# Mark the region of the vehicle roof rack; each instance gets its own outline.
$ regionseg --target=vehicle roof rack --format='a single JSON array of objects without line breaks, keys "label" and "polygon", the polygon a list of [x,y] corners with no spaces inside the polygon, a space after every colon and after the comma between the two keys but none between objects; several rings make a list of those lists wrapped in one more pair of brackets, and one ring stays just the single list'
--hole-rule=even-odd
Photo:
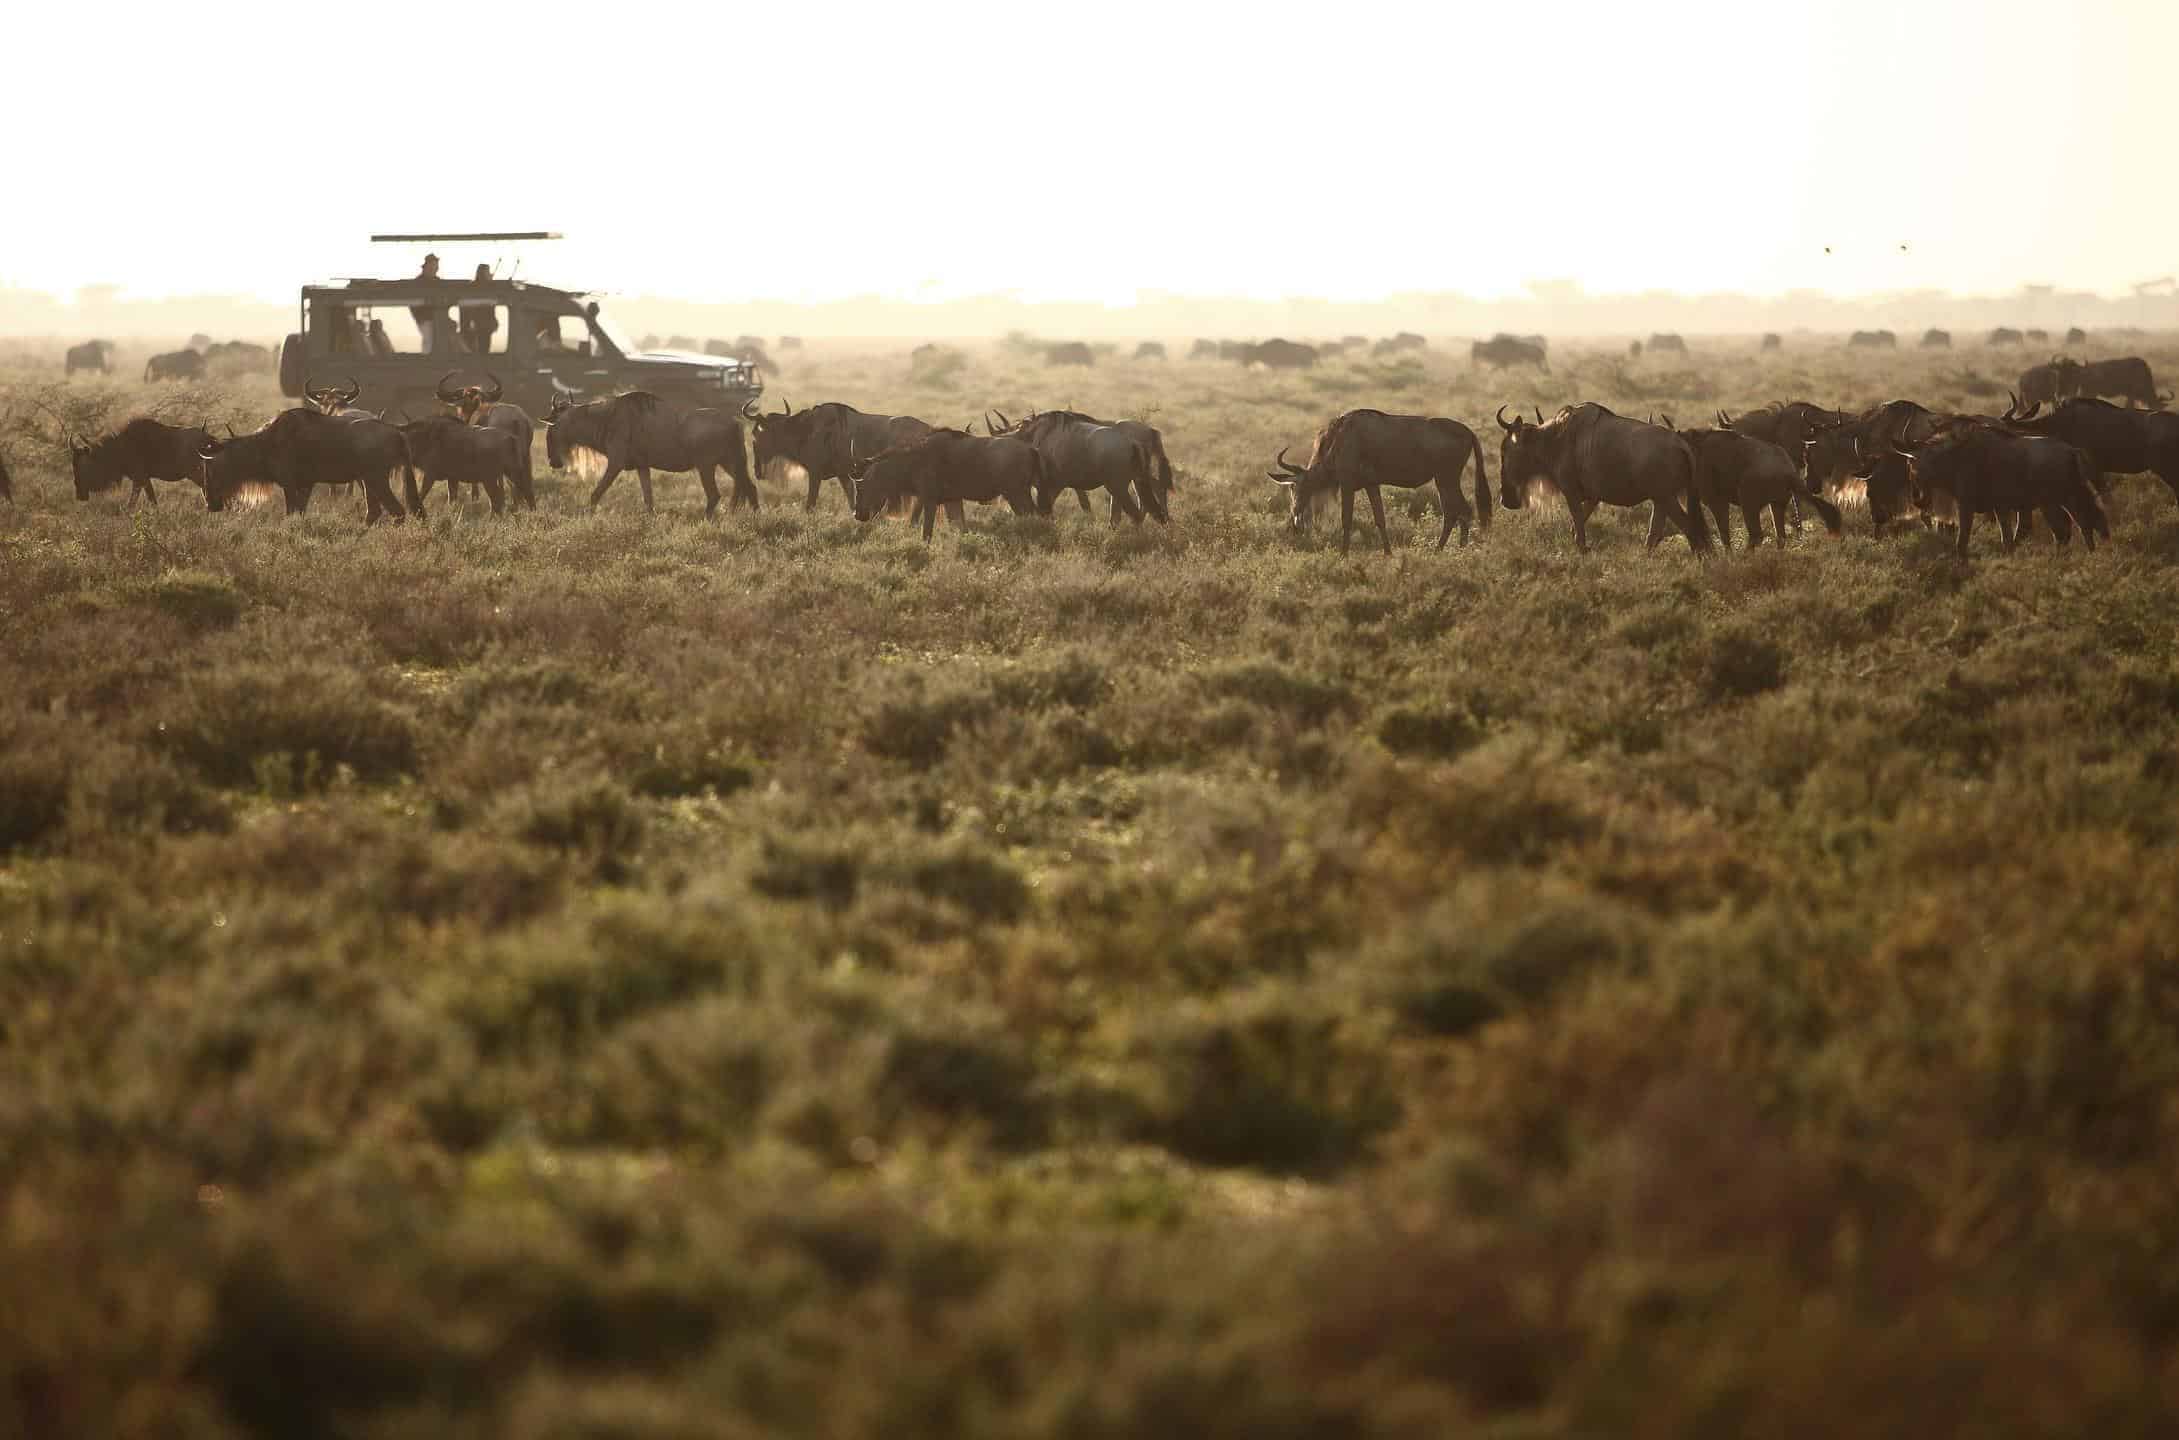
[{"label": "vehicle roof rack", "polygon": [[529,232],[427,233],[375,234],[368,237],[372,243],[402,243],[480,241],[557,240],[564,237],[558,232],[535,231]]}]

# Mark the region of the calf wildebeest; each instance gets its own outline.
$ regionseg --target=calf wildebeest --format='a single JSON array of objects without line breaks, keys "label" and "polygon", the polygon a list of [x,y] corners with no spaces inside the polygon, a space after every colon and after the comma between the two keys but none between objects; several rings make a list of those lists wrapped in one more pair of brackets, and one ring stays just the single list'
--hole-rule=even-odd
[{"label": "calf wildebeest", "polygon": [[436,386],[436,397],[457,418],[470,426],[505,433],[515,441],[517,457],[516,467],[511,477],[516,498],[530,509],[535,510],[533,461],[532,456],[536,422],[521,407],[503,400],[503,384],[489,372],[485,374],[490,388],[474,384],[457,388],[449,384],[459,372],[450,370]]},{"label": "calf wildebeest", "polygon": [[1017,424],[1007,424],[1002,413],[997,426],[988,425],[994,435],[1011,435],[1033,446],[1043,458],[1044,480],[1035,493],[1039,513],[1049,515],[1059,492],[1075,490],[1086,513],[1089,509],[1088,492],[1103,488],[1110,496],[1109,520],[1116,524],[1123,513],[1140,524],[1146,510],[1163,524],[1167,521],[1171,475],[1158,430],[1139,422],[1108,422],[1073,410],[1033,413]]},{"label": "calf wildebeest", "polygon": [[2021,331],[2008,327],[1997,327],[1992,330],[1987,338],[1986,343],[1992,346],[2016,346],[2025,342]]},{"label": "calf wildebeest", "polygon": [[400,474],[405,492],[415,495],[406,442],[399,428],[377,419],[330,416],[305,406],[282,411],[258,431],[221,441],[211,437],[197,452],[207,463],[203,471],[207,509],[221,511],[244,483],[259,482],[276,485],[283,493],[289,515],[305,512],[315,485],[363,484],[367,501],[367,524],[388,513],[399,523],[407,513],[390,486],[394,475]]},{"label": "calf wildebeest", "polygon": [[1095,354],[1086,342],[1063,342],[1045,346],[1044,358],[1047,365],[1057,366],[1061,365],[1092,366],[1095,362]]},{"label": "calf wildebeest", "polygon": [[205,374],[206,364],[204,356],[196,350],[184,350],[152,356],[147,362],[143,378],[146,383],[160,381],[201,380]]},{"label": "calf wildebeest", "polygon": [[1199,338],[1193,344],[1188,353],[1188,359],[1217,359],[1221,355],[1219,342],[1206,338]]},{"label": "calf wildebeest", "polygon": [[1843,517],[1834,504],[1805,487],[1796,461],[1783,446],[1734,429],[1695,429],[1679,431],[1696,456],[1698,494],[1715,519],[1722,546],[1731,549],[1731,506],[1740,507],[1752,549],[1765,539],[1759,512],[1766,507],[1772,511],[1779,544],[1783,545],[1789,502],[1803,498],[1815,509],[1831,536],[1842,535]]},{"label": "calf wildebeest", "polygon": [[2020,403],[2032,406],[2053,403],[2059,396],[2063,373],[2060,359],[2054,356],[2050,363],[2029,368],[2018,377],[2017,388]]},{"label": "calf wildebeest", "polygon": [[1911,400],[1887,402],[1817,431],[1806,443],[1807,474],[1812,487],[1819,491],[1832,490],[1854,477],[1864,480],[1873,529],[1881,532],[1892,519],[1903,513],[1910,497],[1906,468],[1895,447],[1917,445],[1935,432],[1937,416]]},{"label": "calf wildebeest", "polygon": [[1888,330],[1851,332],[1846,346],[1851,349],[1896,349],[1896,334]]},{"label": "calf wildebeest", "polygon": [[1466,545],[1475,515],[1460,487],[1461,476],[1471,456],[1476,470],[1475,491],[1485,527],[1489,525],[1490,499],[1480,441],[1468,427],[1451,418],[1388,414],[1373,409],[1357,409],[1334,418],[1318,435],[1314,454],[1306,469],[1289,463],[1282,448],[1275,462],[1280,469],[1266,477],[1290,491],[1290,526],[1297,531],[1309,530],[1317,498],[1337,492],[1342,504],[1342,554],[1350,548],[1356,492],[1366,491],[1385,555],[1391,554],[1380,487],[1413,488],[1434,483],[1443,518],[1436,548],[1444,548],[1456,524]]},{"label": "calf wildebeest", "polygon": [[1543,345],[1501,332],[1486,340],[1471,343],[1471,365],[1490,365],[1496,369],[1515,365],[1529,365],[1549,374],[1546,351]]},{"label": "calf wildebeest", "polygon": [[753,401],[745,404],[741,413],[751,424],[756,473],[765,474],[775,462],[793,462],[806,472],[808,487],[805,509],[814,511],[824,480],[838,478],[851,506],[856,495],[851,472],[856,455],[871,456],[927,436],[933,427],[914,417],[865,413],[840,402],[824,402],[795,413],[784,399],[781,412],[760,413]]},{"label": "calf wildebeest", "polygon": [[1568,505],[1578,549],[1587,551],[1586,521],[1597,505],[1634,506],[1649,500],[1653,507],[1648,544],[1653,548],[1666,533],[1659,514],[1680,528],[1698,553],[1712,548],[1696,489],[1696,461],[1691,447],[1672,431],[1619,416],[1594,402],[1565,408],[1550,420],[1531,424],[1517,416],[1509,422],[1501,405],[1496,417],[1504,433],[1501,448],[1501,500],[1508,510],[1524,508],[1530,481],[1546,481],[1558,489]]},{"label": "calf wildebeest", "polygon": [[1035,448],[1015,436],[977,437],[952,428],[937,428],[925,436],[868,457],[858,457],[852,466],[857,521],[867,521],[899,500],[912,498],[920,509],[925,542],[932,540],[937,512],[943,506],[955,524],[960,525],[963,501],[986,503],[1004,498],[1016,514],[1038,514],[1037,496],[1046,484],[1046,464]]},{"label": "calf wildebeest", "polygon": [[1318,354],[1314,347],[1278,338],[1274,338],[1260,343],[1243,346],[1239,360],[1245,365],[1261,364],[1271,368],[1308,368],[1317,364]]},{"label": "calf wildebeest", "polygon": [[2132,406],[2137,400],[2144,408],[2155,409],[2173,399],[2171,395],[2158,396],[2150,367],[2141,357],[2127,357],[2084,363],[2065,357],[2054,357],[2053,363],[2059,370],[2058,397],[2080,396],[2084,397],[2117,396]]},{"label": "calf wildebeest", "polygon": [[624,469],[637,472],[646,513],[653,512],[651,470],[697,473],[706,497],[705,515],[714,515],[721,499],[714,475],[722,467],[735,483],[731,504],[761,508],[760,496],[750,478],[741,422],[733,413],[710,408],[679,409],[647,391],[638,390],[578,405],[556,394],[546,417],[548,461],[556,468],[600,469],[601,474],[588,503],[594,510]]},{"label": "calf wildebeest", "polygon": [[2015,431],[2062,440],[2085,453],[2098,474],[2098,492],[2106,488],[2102,476],[2154,472],[2179,497],[2179,447],[2157,443],[2164,429],[2179,431],[2179,421],[2168,427],[2161,423],[2171,418],[2163,412],[2147,412],[2116,406],[2102,399],[2072,398],[2061,402],[2047,414],[2037,415],[2041,408],[2016,395],[1998,422]]},{"label": "calf wildebeest", "polygon": [[91,340],[69,348],[65,355],[64,374],[71,376],[79,370],[108,374],[112,371],[111,357],[112,342],[103,340]]},{"label": "calf wildebeest", "polygon": [[1687,347],[1682,337],[1675,333],[1658,333],[1649,337],[1648,348],[1652,353],[1661,352],[1687,353]]},{"label": "calf wildebeest", "polygon": [[1893,446],[1893,453],[1905,461],[1915,501],[1927,508],[1939,497],[1951,499],[1958,513],[1958,554],[1967,555],[1974,516],[1991,514],[1998,522],[2006,550],[2012,549],[2023,515],[2040,509],[2060,545],[2066,542],[2076,521],[2091,552],[2098,534],[2109,540],[2111,527],[2093,489],[2093,465],[2082,451],[2054,438],[2014,435],[1986,422],[1952,426],[1913,446]]},{"label": "calf wildebeest", "polygon": [[1919,343],[1921,349],[1950,349],[1952,345],[1952,337],[1948,331],[1936,328],[1930,328],[1925,331]]},{"label": "calf wildebeest", "polygon": [[1762,352],[1774,352],[1782,350],[1782,337],[1774,332],[1766,332],[1761,337],[1758,349]]},{"label": "calf wildebeest", "polygon": [[464,482],[484,488],[495,514],[504,513],[504,483],[514,486],[519,496],[523,456],[511,431],[471,425],[456,416],[437,415],[410,421],[397,427],[406,441],[412,472],[421,479],[409,496],[409,506],[420,519],[425,514],[424,504],[435,481],[445,481],[450,505],[459,502],[459,486]]},{"label": "calf wildebeest", "polygon": [[1136,348],[1133,356],[1134,360],[1164,360],[1168,358],[1166,348],[1160,341],[1142,341]]},{"label": "calf wildebeest", "polygon": [[131,505],[139,495],[152,505],[158,503],[151,481],[201,480],[204,466],[198,451],[213,437],[203,427],[174,427],[146,417],[129,420],[121,429],[90,444],[69,443],[76,497],[81,502],[128,479],[132,484]]}]

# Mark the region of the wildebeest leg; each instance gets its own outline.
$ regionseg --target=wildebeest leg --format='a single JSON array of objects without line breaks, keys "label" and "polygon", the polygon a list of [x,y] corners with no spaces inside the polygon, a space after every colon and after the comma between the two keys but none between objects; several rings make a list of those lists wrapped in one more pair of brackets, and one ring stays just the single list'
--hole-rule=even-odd
[{"label": "wildebeest leg", "polygon": [[[1654,503],[1667,508],[1665,512],[1672,521],[1689,540],[1691,547],[1694,546],[1695,522],[1694,518],[1674,497],[1664,497]],[[1655,544],[1655,527],[1653,523],[1653,537],[1650,543]]]},{"label": "wildebeest leg", "polygon": [[1646,548],[1655,549],[1669,533],[1666,523],[1663,500],[1653,500],[1649,528],[1646,540]]},{"label": "wildebeest leg", "polygon": [[1354,516],[1355,490],[1351,487],[1342,489],[1342,509],[1343,517],[1342,540],[1342,554],[1348,553],[1351,539],[1351,532]]},{"label": "wildebeest leg", "polygon": [[1588,516],[1588,509],[1570,494],[1566,500],[1575,537],[1578,551],[1585,553],[1588,549],[1586,538],[1586,520]]},{"label": "wildebeest leg", "polygon": [[2007,552],[2014,550],[2016,541],[2017,512],[2000,509],[1997,514],[1997,520],[2000,530],[2003,548]]},{"label": "wildebeest leg", "polygon": [[618,465],[609,459],[604,472],[597,484],[590,499],[590,508],[595,509],[621,471]]},{"label": "wildebeest leg", "polygon": [[1959,525],[1957,551],[1960,557],[1964,558],[1968,555],[1969,543],[1973,520],[1973,512],[1963,505],[1959,512]]},{"label": "wildebeest leg", "polygon": [[[1772,502],[1771,510],[1779,547],[1782,549],[1787,527],[1788,507],[1786,502]],[[1798,512],[1798,496],[1793,496],[1792,503],[1796,517]],[[1752,546],[1760,540],[1751,540]],[[1796,531],[1800,527],[1796,519]]]},{"label": "wildebeest leg", "polygon": [[943,502],[945,511],[950,525],[957,530],[965,526],[965,513],[962,500],[957,499],[949,499]]},{"label": "wildebeest leg", "polygon": [[[397,498],[386,476],[373,474],[365,477],[364,485],[372,512],[372,519],[379,510],[391,516],[394,523],[400,524],[408,517],[401,500]],[[420,506],[417,512],[420,518],[422,513]]]},{"label": "wildebeest leg", "polygon": [[313,486],[306,484],[296,486],[282,486],[288,514],[292,515],[306,513]]},{"label": "wildebeest leg", "polygon": [[154,506],[158,503],[153,485],[146,479],[131,477],[133,488],[130,503],[133,507],[137,496],[141,496],[147,504]]},{"label": "wildebeest leg", "polygon": [[1144,518],[1143,511],[1137,503],[1127,484],[1124,482],[1111,490],[1113,510],[1117,513],[1124,513],[1136,523],[1141,524]]},{"label": "wildebeest leg", "polygon": [[2040,508],[2053,533],[2055,542],[2060,548],[2069,545],[2073,527],[2072,517],[2060,506],[2053,504],[2045,504]]},{"label": "wildebeest leg", "polygon": [[698,466],[698,476],[706,497],[705,515],[707,519],[713,517],[721,499],[715,478],[714,467],[708,464]]},{"label": "wildebeest leg", "polygon": [[[1765,538],[1761,517],[1763,507],[1761,503],[1745,503],[1741,506],[1743,519],[1748,533],[1748,547],[1751,551],[1761,546]],[[1729,549],[1729,524],[1722,521],[1719,527],[1721,534],[1727,536],[1727,544]],[[1779,541],[1782,548],[1784,531],[1782,514],[1779,523]]]},{"label": "wildebeest leg", "polygon": [[[424,499],[418,488],[413,467],[405,464],[402,468],[403,485],[408,508],[420,519],[425,517]],[[447,482],[449,508],[459,508],[459,481],[451,478]],[[430,479],[427,475],[423,493],[428,493]],[[366,488],[368,492],[370,482],[366,480]],[[390,484],[386,489],[391,494]]]},{"label": "wildebeest leg", "polygon": [[1379,532],[1381,545],[1384,553],[1388,558],[1391,554],[1385,513],[1381,497],[1381,488],[1375,484],[1367,488],[1374,521]]},{"label": "wildebeest leg", "polygon": [[1077,496],[1081,511],[1086,515],[1095,515],[1086,489],[1077,488],[1074,492]]},{"label": "wildebeest leg", "polygon": [[[1458,493],[1458,479],[1457,474],[1450,484],[1441,477],[1436,482],[1442,517],[1441,532],[1435,547],[1440,551],[1445,547],[1455,523],[1453,506]],[[1423,493],[1417,489],[1417,504],[1410,509],[1411,516],[1418,515],[1422,508]],[[1463,545],[1468,543],[1468,523],[1464,517],[1460,522]]]},{"label": "wildebeest leg", "polygon": [[645,508],[647,514],[654,513],[652,486],[650,468],[646,466],[638,466],[637,471]]},{"label": "wildebeest leg", "polygon": [[[921,495],[917,503],[922,515],[923,538],[927,544],[931,542],[935,529],[936,517],[940,502],[935,497],[928,495]],[[955,523],[957,527],[961,522],[957,519]]]},{"label": "wildebeest leg", "polygon": [[493,515],[499,516],[504,514],[504,489],[500,475],[493,474],[481,482],[490,502]]},{"label": "wildebeest leg", "polygon": [[[811,472],[807,477],[806,513],[815,512],[824,477]],[[853,506],[852,482],[845,475],[838,477],[848,494],[849,505]]]},{"label": "wildebeest leg", "polygon": [[1715,520],[1724,549],[1731,550],[1731,501],[1726,499],[1720,499],[1708,505],[1710,512]]}]

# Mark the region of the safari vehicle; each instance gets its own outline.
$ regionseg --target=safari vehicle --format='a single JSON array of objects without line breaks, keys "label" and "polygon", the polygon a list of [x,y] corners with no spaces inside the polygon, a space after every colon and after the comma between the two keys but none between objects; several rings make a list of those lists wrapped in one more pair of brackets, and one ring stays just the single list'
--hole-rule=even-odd
[{"label": "safari vehicle", "polygon": [[[301,289],[299,332],[285,337],[278,372],[282,394],[301,399],[306,385],[359,384],[358,407],[423,416],[432,412],[439,383],[450,370],[481,383],[487,374],[502,382],[506,399],[541,417],[557,393],[577,402],[639,388],[680,404],[736,408],[762,394],[756,367],[738,360],[673,350],[641,350],[613,326],[587,294],[516,279],[417,276],[401,280],[353,279]],[[441,242],[553,239],[547,232],[489,234],[373,236],[374,241]]]}]

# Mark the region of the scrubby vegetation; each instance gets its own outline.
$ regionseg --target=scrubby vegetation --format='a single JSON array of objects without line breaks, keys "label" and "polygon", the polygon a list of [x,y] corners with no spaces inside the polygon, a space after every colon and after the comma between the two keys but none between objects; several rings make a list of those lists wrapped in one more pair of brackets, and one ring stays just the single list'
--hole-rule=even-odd
[{"label": "scrubby vegetation", "polygon": [[[1396,366],[1354,359],[1287,376],[1187,361],[1053,374],[1000,345],[915,383],[906,354],[808,347],[773,388],[950,420],[1058,403],[1160,424],[1180,475],[1169,529],[982,513],[935,545],[773,476],[764,513],[703,522],[694,478],[664,478],[656,518],[540,469],[540,512],[494,520],[479,506],[365,532],[358,500],[209,516],[178,486],[152,511],[73,501],[50,415],[127,415],[153,392],[0,374],[0,429],[17,494],[0,516],[0,1274],[0,1435],[553,1437],[1686,1436],[2162,1433],[2179,1389],[2179,619],[2179,505],[2149,477],[2118,482],[2112,548],[1954,557],[1939,535],[1822,537],[1714,562],[1644,546],[1646,515],[1604,512],[1582,557],[1555,503],[1508,515],[1476,546],[1432,553],[1437,521],[1396,518],[1394,559],[1290,534],[1264,462],[1352,404],[1456,415],[1481,431],[1500,400],[1687,412],[1788,397],[1961,406],[2012,358],[1857,357],[1798,342],[1780,358],[1698,341],[1684,365],[1554,353],[1552,376],[1478,374],[1440,350]],[[252,387],[156,392],[163,413],[261,418],[277,399]]]}]

